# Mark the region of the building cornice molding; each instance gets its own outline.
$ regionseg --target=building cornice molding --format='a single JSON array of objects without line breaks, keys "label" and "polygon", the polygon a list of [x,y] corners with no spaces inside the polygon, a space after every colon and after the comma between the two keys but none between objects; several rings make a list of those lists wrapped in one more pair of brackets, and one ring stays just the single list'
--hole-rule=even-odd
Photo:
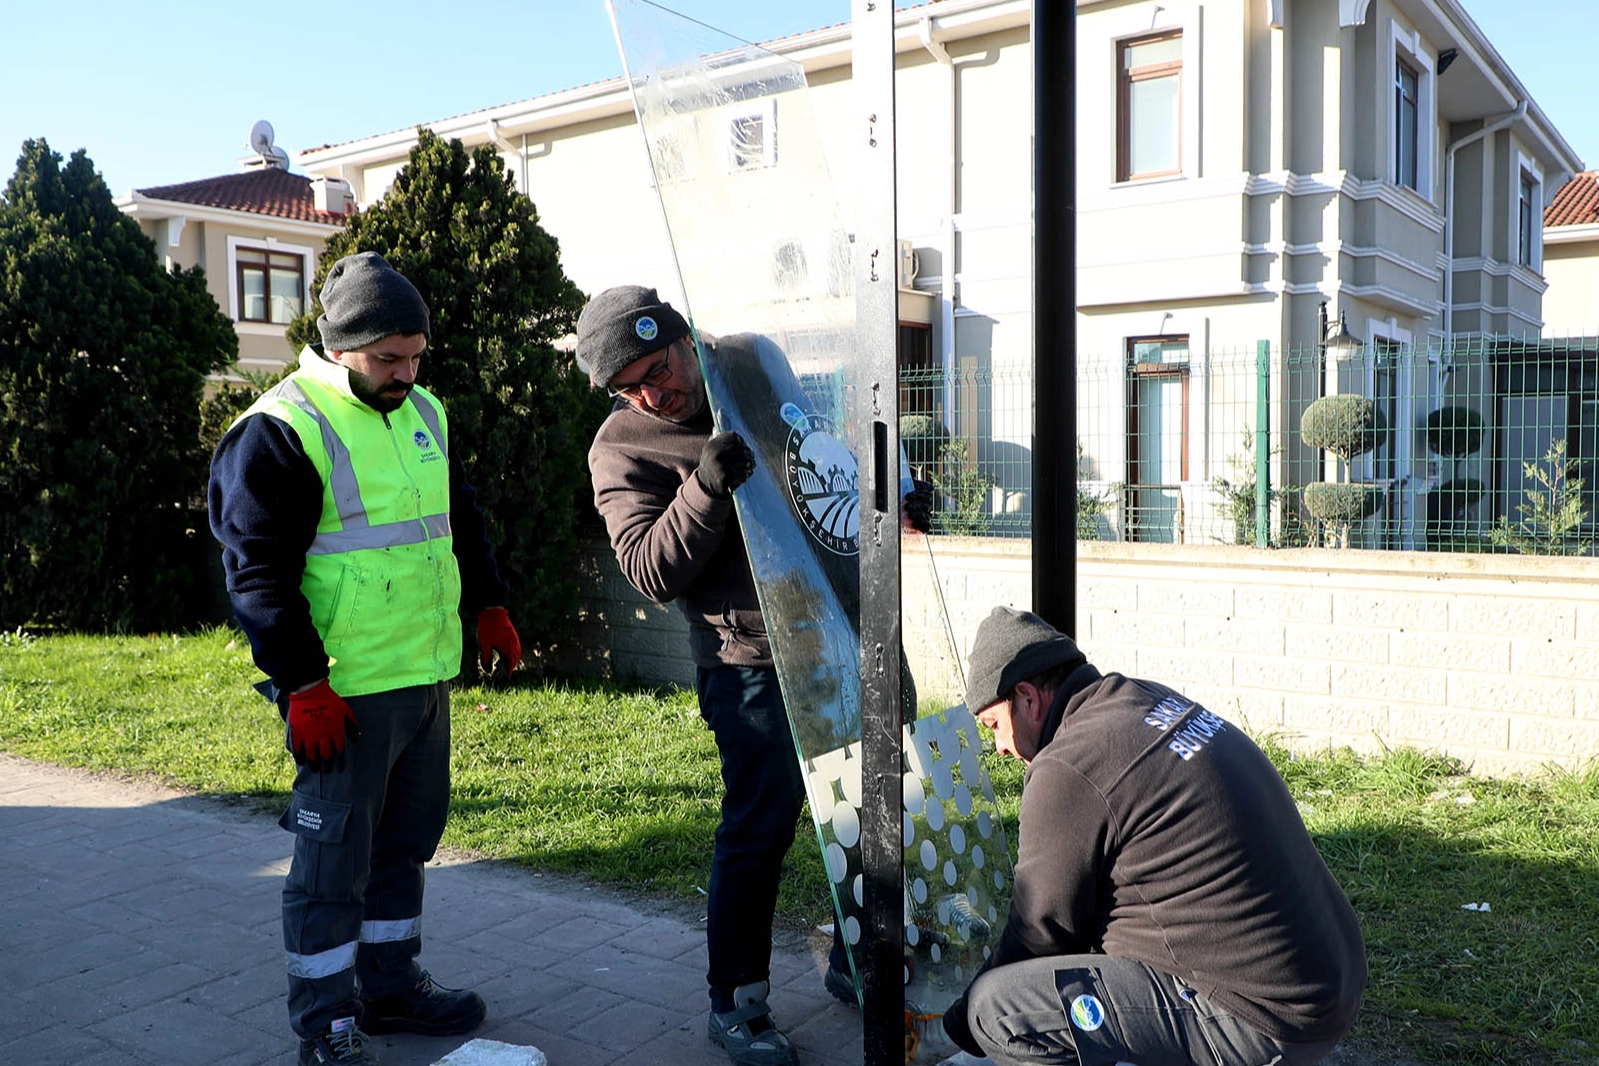
[{"label": "building cornice molding", "polygon": [[179,201],[152,199],[136,191],[127,196],[116,198],[113,202],[123,213],[138,220],[152,222],[178,218],[191,222],[214,222],[236,227],[269,230],[282,234],[325,238],[342,231],[343,226],[287,218],[255,212],[218,208]]}]

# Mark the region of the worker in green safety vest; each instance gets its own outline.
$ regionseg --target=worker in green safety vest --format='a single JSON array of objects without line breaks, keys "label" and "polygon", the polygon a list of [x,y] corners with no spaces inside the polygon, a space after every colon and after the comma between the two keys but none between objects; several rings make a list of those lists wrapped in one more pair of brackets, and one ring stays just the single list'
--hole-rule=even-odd
[{"label": "worker in green safety vest", "polygon": [[449,798],[449,682],[460,670],[463,611],[475,617],[481,665],[516,669],[521,652],[481,513],[451,451],[444,405],[415,382],[430,336],[428,307],[417,289],[375,252],[346,256],[332,266],[322,287],[321,351],[306,347],[295,373],[260,397],[229,429],[212,460],[209,501],[212,531],[221,543],[231,603],[286,724],[286,744],[298,764],[292,799],[280,823],[296,837],[283,895],[283,932],[288,964],[290,1024],[300,1039],[299,1064],[357,1066],[377,1061],[366,1045],[366,1033],[459,1034],[480,1026],[487,1009],[478,993],[441,987],[419,965],[424,864],[432,857],[445,827]]}]

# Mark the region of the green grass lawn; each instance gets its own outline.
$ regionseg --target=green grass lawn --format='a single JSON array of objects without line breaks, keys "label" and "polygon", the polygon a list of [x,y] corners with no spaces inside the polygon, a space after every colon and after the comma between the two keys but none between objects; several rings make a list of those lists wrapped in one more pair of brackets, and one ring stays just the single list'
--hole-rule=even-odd
[{"label": "green grass lawn", "polygon": [[[1449,760],[1401,750],[1373,760],[1342,753],[1296,759],[1266,737],[1265,744],[1299,802],[1307,824],[1361,916],[1372,973],[1356,1042],[1440,1063],[1531,1064],[1599,1061],[1599,769],[1511,781],[1471,777]],[[716,753],[691,693],[640,690],[598,681],[493,688],[463,687],[454,693],[454,808],[445,844],[528,865],[664,896],[692,897],[706,882],[719,793]],[[241,639],[219,630],[190,636],[106,637],[0,635],[0,750],[58,764],[145,774],[186,789],[280,807],[293,780],[279,717],[249,687],[259,676]],[[825,920],[831,908],[819,855],[804,836],[790,856],[779,909],[794,924]],[[987,762],[1003,807],[1014,825],[1021,767],[990,755]],[[1462,908],[1486,901],[1487,912]]]}]

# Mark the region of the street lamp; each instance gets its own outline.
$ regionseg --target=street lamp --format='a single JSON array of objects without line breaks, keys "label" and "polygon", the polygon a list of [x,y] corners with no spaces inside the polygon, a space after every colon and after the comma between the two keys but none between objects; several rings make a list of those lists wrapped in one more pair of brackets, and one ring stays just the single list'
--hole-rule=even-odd
[{"label": "street lamp", "polygon": [[1319,304],[1319,350],[1322,373],[1321,394],[1337,393],[1336,359],[1330,362],[1327,357],[1329,353],[1346,357],[1352,352],[1363,348],[1364,342],[1348,330],[1345,313],[1341,310],[1335,330],[1330,322],[1326,300]]}]

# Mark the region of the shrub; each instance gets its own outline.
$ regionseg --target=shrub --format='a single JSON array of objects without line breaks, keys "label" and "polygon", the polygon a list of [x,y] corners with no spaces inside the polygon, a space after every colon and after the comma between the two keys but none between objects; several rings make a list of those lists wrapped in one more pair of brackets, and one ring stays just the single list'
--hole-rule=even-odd
[{"label": "shrub", "polygon": [[1348,523],[1362,520],[1375,514],[1382,504],[1383,490],[1379,485],[1315,482],[1304,487],[1305,508],[1320,521],[1332,523]]},{"label": "shrub", "polygon": [[1371,399],[1356,395],[1333,395],[1318,399],[1307,408],[1301,421],[1301,435],[1306,444],[1329,451],[1347,463],[1357,456],[1372,451],[1379,445],[1382,433],[1386,430],[1380,411]]},{"label": "shrub", "polygon": [[577,609],[576,525],[580,508],[589,508],[585,456],[595,427],[609,404],[554,342],[571,333],[585,297],[561,270],[557,241],[541,228],[533,201],[516,189],[499,153],[489,144],[468,152],[459,140],[445,141],[425,128],[390,191],[329,241],[317,272],[310,309],[290,327],[294,346],[318,340],[314,321],[321,311],[319,296],[327,270],[341,257],[360,251],[377,251],[416,286],[430,308],[432,337],[419,380],[446,403],[452,445],[484,511],[502,575],[511,588],[509,610],[529,650],[549,647],[574,629]]},{"label": "shrub", "polygon": [[237,336],[207,289],[201,269],[166,271],[139,225],[116,208],[102,178],[81,149],[65,165],[43,140],[29,140],[0,202],[0,627],[38,625],[102,631],[185,628],[194,621],[205,586],[199,575],[200,539],[209,537],[196,505],[203,497],[208,456],[199,440],[199,408],[206,375],[234,362]]},{"label": "shrub", "polygon": [[929,415],[917,414],[907,414],[900,417],[900,439],[909,463],[915,468],[922,469],[935,465],[939,460],[950,438],[949,431],[939,420]]},{"label": "shrub", "polygon": [[1475,453],[1481,445],[1484,429],[1483,417],[1476,410],[1461,406],[1447,406],[1434,411],[1427,417],[1425,429],[1428,447],[1433,453],[1452,459],[1457,459]]}]

